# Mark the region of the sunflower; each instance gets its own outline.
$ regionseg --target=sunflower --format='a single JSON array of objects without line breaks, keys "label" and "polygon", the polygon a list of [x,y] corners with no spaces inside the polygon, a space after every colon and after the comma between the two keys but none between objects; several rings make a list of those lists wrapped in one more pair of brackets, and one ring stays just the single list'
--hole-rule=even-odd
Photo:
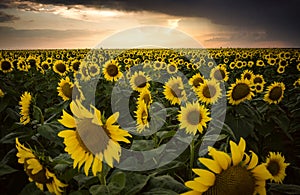
[{"label": "sunflower", "polygon": [[271,177],[271,175],[263,164],[258,165],[258,158],[256,154],[251,151],[251,157],[245,153],[246,144],[245,140],[241,138],[238,145],[230,140],[231,157],[226,153],[221,151],[217,151],[215,148],[209,147],[209,155],[213,158],[198,158],[199,162],[204,165],[208,169],[202,169],[196,168],[191,170],[198,176],[192,181],[188,181],[184,184],[193,190],[182,194],[184,195],[201,194],[218,194],[216,195],[223,194],[238,195],[242,194],[249,195],[253,195],[257,194],[264,195],[266,194],[265,181]]},{"label": "sunflower", "polygon": [[147,89],[145,89],[143,90],[139,93],[138,101],[137,99],[138,104],[140,104],[140,102],[144,102],[147,106],[148,109],[153,101],[152,99],[151,92]]},{"label": "sunflower", "polygon": [[13,65],[10,60],[4,59],[0,62],[0,69],[3,73],[7,73],[12,72],[14,68]]},{"label": "sunflower", "polygon": [[91,77],[95,77],[100,74],[100,70],[99,66],[95,63],[91,63],[90,65],[89,63],[88,70],[89,74]]},{"label": "sunflower", "polygon": [[270,104],[275,103],[273,104],[278,104],[283,98],[285,87],[284,83],[282,82],[273,82],[272,84],[267,87],[267,91],[265,95],[264,96],[264,100]]},{"label": "sunflower", "polygon": [[178,70],[178,68],[176,64],[175,63],[171,63],[167,65],[167,71],[169,74],[173,74],[177,72]]},{"label": "sunflower", "polygon": [[235,64],[235,67],[239,69],[243,67],[243,62],[239,60],[239,62],[238,60]]},{"label": "sunflower", "polygon": [[269,58],[268,60],[268,64],[272,66],[274,66],[276,63],[276,58]]},{"label": "sunflower", "polygon": [[64,191],[60,188],[66,187],[67,185],[62,183],[60,180],[58,180],[54,173],[50,172],[47,167],[44,167],[39,160],[32,151],[28,148],[27,148],[19,142],[18,138],[16,138],[16,147],[18,151],[19,152],[15,155],[18,157],[18,161],[20,164],[24,164],[24,169],[29,178],[30,183],[31,182],[35,182],[36,186],[41,190],[44,191],[44,187],[46,186],[49,192],[53,194],[60,194]]},{"label": "sunflower", "polygon": [[104,78],[109,81],[116,81],[122,77],[122,74],[120,70],[120,66],[118,62],[115,60],[110,60],[108,61],[104,64],[103,69]]},{"label": "sunflower", "polygon": [[254,95],[253,90],[251,87],[251,84],[249,80],[242,79],[242,80],[237,79],[235,83],[231,84],[231,85],[227,94],[228,98],[230,104],[235,105],[237,105],[242,102],[246,100],[251,100]]},{"label": "sunflower", "polygon": [[255,89],[255,92],[258,93],[262,93],[264,89],[264,84],[261,84],[259,83],[254,85]]},{"label": "sunflower", "polygon": [[159,61],[155,61],[152,65],[154,70],[159,70],[163,69],[164,63]]},{"label": "sunflower", "polygon": [[43,70],[48,70],[50,67],[50,65],[47,61],[43,61],[41,64],[42,71]]},{"label": "sunflower", "polygon": [[180,110],[178,115],[177,116],[180,123],[180,128],[185,128],[186,133],[195,135],[197,133],[197,129],[201,134],[203,131],[203,127],[207,128],[206,127],[206,123],[211,120],[211,118],[207,116],[210,114],[208,110],[202,105],[196,102],[192,103],[187,102],[186,106],[181,106],[181,110]]},{"label": "sunflower", "polygon": [[277,183],[282,183],[286,175],[285,170],[289,163],[285,163],[285,158],[280,153],[270,152],[266,160],[266,163],[264,163],[267,169],[270,173],[273,176],[269,179]]},{"label": "sunflower", "polygon": [[64,79],[65,78],[60,79],[60,81],[57,88],[58,94],[64,101],[66,101],[72,99],[72,93],[74,84],[71,82],[69,77],[68,76]]},{"label": "sunflower", "polygon": [[234,69],[236,65],[235,66],[236,63],[235,62],[231,62],[229,65],[230,70],[231,69]]},{"label": "sunflower", "polygon": [[151,85],[147,82],[151,80],[150,77],[145,75],[145,72],[141,71],[137,71],[139,72],[135,72],[131,77],[130,80],[130,84],[133,90],[135,90],[139,92],[142,92],[144,89],[148,89],[150,86]]},{"label": "sunflower", "polygon": [[135,111],[136,116],[137,130],[138,132],[142,132],[145,128],[149,128],[149,118],[147,104],[146,106],[145,102],[139,102],[139,104],[137,106],[137,111]]},{"label": "sunflower", "polygon": [[20,110],[21,109],[20,113],[21,115],[20,122],[25,125],[29,123],[30,121],[30,106],[32,102],[32,97],[30,93],[26,91],[22,94],[21,99],[19,103],[20,107],[21,106]]},{"label": "sunflower", "polygon": [[298,78],[293,84],[294,87],[300,87],[300,78]]},{"label": "sunflower", "polygon": [[264,79],[263,75],[257,74],[255,76],[254,74],[253,80],[253,84],[260,84],[264,85],[266,83]]},{"label": "sunflower", "polygon": [[297,70],[300,71],[300,61],[297,65]]},{"label": "sunflower", "polygon": [[252,61],[248,61],[247,66],[251,68],[254,64],[254,62]]},{"label": "sunflower", "polygon": [[170,101],[172,105],[179,104],[183,101],[186,100],[186,93],[184,89],[183,83],[181,77],[172,77],[165,83],[163,92],[164,94],[166,99]]},{"label": "sunflower", "polygon": [[241,79],[244,80],[249,80],[252,84],[255,75],[253,73],[251,70],[246,69],[246,71],[245,69],[241,75]]},{"label": "sunflower", "polygon": [[197,89],[197,94],[199,98],[200,101],[207,104],[212,104],[216,103],[221,96],[222,95],[220,85],[220,83],[215,80],[207,80],[203,83],[205,84],[200,85],[199,89]]},{"label": "sunflower", "polygon": [[285,69],[285,66],[283,66],[279,65],[277,69],[277,73],[281,74],[284,73]]},{"label": "sunflower", "polygon": [[75,60],[71,62],[71,67],[74,72],[80,71],[79,70],[81,63],[79,60]]},{"label": "sunflower", "polygon": [[227,69],[226,71],[226,66],[217,66],[213,68],[210,73],[210,77],[213,79],[218,80],[216,81],[220,81],[222,80],[226,82],[229,79]]},{"label": "sunflower", "polygon": [[194,75],[189,79],[189,84],[194,88],[192,89],[196,89],[200,87],[200,85],[204,83],[204,78],[201,74],[200,76],[200,73],[198,73]]},{"label": "sunflower", "polygon": [[111,167],[113,167],[113,162],[115,159],[118,163],[120,159],[121,148],[118,142],[122,141],[126,143],[131,143],[126,137],[132,137],[127,131],[119,128],[119,125],[114,125],[119,116],[119,112],[115,113],[108,118],[105,123],[100,111],[97,108],[93,107],[93,114],[89,111],[78,101],[71,101],[70,108],[74,116],[71,115],[64,111],[62,117],[59,122],[68,128],[75,128],[75,130],[64,130],[57,135],[64,138],[64,142],[66,146],[65,150],[71,157],[74,160],[73,167],[78,167],[78,170],[84,163],[84,172],[88,177],[88,172],[91,166],[93,175],[102,171],[102,161],[104,161]]},{"label": "sunflower", "polygon": [[68,67],[66,63],[65,62],[61,60],[57,60],[57,62],[56,60],[53,66],[53,71],[57,73],[61,76],[65,76],[66,75],[68,71]]},{"label": "sunflower", "polygon": [[18,60],[17,64],[17,68],[18,70],[28,72],[28,71],[30,68],[31,67],[29,63],[26,63],[28,62],[24,59],[26,58],[20,57]]},{"label": "sunflower", "polygon": [[256,66],[265,66],[265,64],[263,60],[257,60],[256,62]]}]

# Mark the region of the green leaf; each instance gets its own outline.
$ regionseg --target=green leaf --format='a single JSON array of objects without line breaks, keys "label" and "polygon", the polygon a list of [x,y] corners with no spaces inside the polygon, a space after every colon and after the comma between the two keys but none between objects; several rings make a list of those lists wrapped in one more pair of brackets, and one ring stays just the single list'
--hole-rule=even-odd
[{"label": "green leaf", "polygon": [[25,134],[27,133],[25,132],[13,132],[11,133],[10,133],[4,136],[0,141],[0,143],[12,144],[15,143],[15,139],[18,137],[19,139],[22,138],[29,136]]},{"label": "green leaf", "polygon": [[270,189],[268,190],[272,191],[279,192],[283,194],[300,194],[300,187],[299,185],[287,184],[280,184],[270,183],[269,186],[270,184]]},{"label": "green leaf", "polygon": [[38,121],[40,121],[43,116],[42,117],[42,112],[40,108],[37,106],[33,105],[33,118],[37,120]]},{"label": "green leaf", "polygon": [[109,190],[111,194],[118,194],[125,186],[126,178],[124,173],[122,172],[118,172],[114,174],[110,177],[110,178],[108,186]]},{"label": "green leaf", "polygon": [[27,194],[34,195],[45,195],[41,190],[37,188],[34,182],[32,182],[28,184],[24,187],[19,195],[29,195]]},{"label": "green leaf", "polygon": [[[177,181],[172,177],[169,175],[163,175],[161,176],[151,177],[146,187],[149,191],[153,191],[151,190],[157,188],[159,189],[164,189],[168,191],[169,192],[173,192],[170,194],[175,194],[184,192],[187,188],[181,183]],[[158,192],[157,190],[154,192]],[[163,193],[164,190],[162,190]]]},{"label": "green leaf", "polygon": [[179,194],[171,190],[162,188],[154,188],[152,189],[151,190],[147,192],[143,192],[142,195],[177,195]]},{"label": "green leaf", "polygon": [[8,98],[6,95],[4,98],[0,98],[0,111],[1,113],[4,109],[5,111],[5,109],[9,104],[11,98]]},{"label": "green leaf", "polygon": [[89,192],[93,195],[101,195],[110,194],[109,191],[108,187],[104,185],[94,185],[90,187]]},{"label": "green leaf", "polygon": [[131,147],[132,150],[141,151],[149,150],[154,148],[155,146],[154,140],[133,140]]},{"label": "green leaf", "polygon": [[19,171],[5,164],[2,164],[1,162],[0,167],[0,177],[4,175],[13,173],[14,172]]},{"label": "green leaf", "polygon": [[37,129],[37,131],[40,135],[49,140],[53,140],[52,141],[56,139],[57,139],[56,133],[57,134],[50,126],[51,125],[46,124],[45,125],[39,126]]},{"label": "green leaf", "polygon": [[218,135],[220,134],[213,134],[211,135],[206,135],[203,137],[203,141],[213,141],[213,142],[222,140],[227,138],[228,136],[229,135],[222,134]]},{"label": "green leaf", "polygon": [[141,194],[138,192],[141,192],[144,187],[145,187],[147,183],[150,178],[150,176],[146,176],[138,173],[130,172],[125,172],[126,179],[126,183],[124,188],[121,192],[120,194],[129,195]]}]

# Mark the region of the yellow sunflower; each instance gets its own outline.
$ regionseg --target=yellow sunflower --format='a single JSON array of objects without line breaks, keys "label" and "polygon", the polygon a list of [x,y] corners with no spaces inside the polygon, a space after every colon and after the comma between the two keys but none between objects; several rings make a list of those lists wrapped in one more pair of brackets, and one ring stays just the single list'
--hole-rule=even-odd
[{"label": "yellow sunflower", "polygon": [[178,70],[178,68],[176,64],[175,63],[171,63],[167,65],[167,71],[169,74],[173,74],[177,72]]},{"label": "yellow sunflower", "polygon": [[273,82],[272,84],[267,87],[267,91],[264,96],[264,100],[270,104],[275,103],[273,104],[278,104],[283,98],[284,94],[285,86],[283,82]]},{"label": "yellow sunflower", "polygon": [[21,99],[19,103],[20,107],[21,106],[20,110],[21,109],[20,113],[21,115],[20,122],[25,125],[29,123],[30,121],[30,108],[32,101],[32,97],[30,93],[26,91],[22,94]]},{"label": "yellow sunflower", "polygon": [[285,72],[285,66],[283,66],[279,65],[277,69],[277,73],[281,74]]},{"label": "yellow sunflower", "polygon": [[31,182],[35,182],[36,186],[41,190],[44,191],[45,186],[46,186],[49,192],[53,194],[60,194],[64,191],[60,188],[66,187],[67,185],[58,180],[54,173],[50,172],[47,167],[45,167],[41,164],[39,160],[35,155],[30,149],[25,147],[24,145],[20,144],[18,138],[16,138],[16,147],[18,151],[19,152],[15,155],[18,157],[18,163],[23,164],[24,164],[24,169],[29,178],[30,183]]},{"label": "yellow sunflower", "polygon": [[139,104],[137,106],[137,111],[135,111],[136,116],[137,130],[138,132],[142,132],[145,128],[149,128],[149,120],[148,120],[149,118],[147,104],[146,106],[145,102],[139,102]]},{"label": "yellow sunflower", "polygon": [[29,63],[26,63],[28,62],[24,59],[26,58],[20,57],[18,60],[17,64],[17,68],[18,70],[28,72],[28,71],[30,68],[31,67]]},{"label": "yellow sunflower", "polygon": [[149,76],[146,76],[144,72],[142,71],[137,71],[139,72],[135,72],[131,77],[130,80],[130,84],[133,90],[135,90],[139,92],[141,92],[145,89],[148,89],[150,86],[151,85],[147,82],[151,80]]},{"label": "yellow sunflower", "polygon": [[78,167],[78,170],[84,163],[84,172],[87,177],[91,166],[93,175],[102,171],[102,162],[104,161],[111,167],[113,167],[113,162],[115,159],[118,163],[120,159],[121,148],[118,142],[122,141],[126,143],[131,143],[126,137],[132,137],[127,131],[119,128],[119,125],[114,125],[119,116],[118,112],[109,117],[105,122],[102,117],[100,112],[97,108],[93,107],[93,113],[89,111],[78,101],[71,101],[70,107],[74,117],[64,111],[62,117],[59,122],[68,128],[75,129],[73,130],[64,130],[57,135],[64,138],[64,143],[66,146],[65,150],[71,157],[74,160],[73,167]]},{"label": "yellow sunflower", "polygon": [[163,92],[166,99],[170,101],[172,105],[179,104],[183,101],[187,100],[186,99],[186,93],[184,89],[183,83],[181,77],[172,77],[165,83],[164,87],[164,91]]},{"label": "yellow sunflower", "polygon": [[226,69],[226,66],[217,66],[213,68],[210,73],[210,77],[213,79],[218,80],[216,81],[220,81],[222,80],[226,82],[229,78],[228,73]]},{"label": "yellow sunflower", "polygon": [[255,92],[258,93],[262,93],[264,89],[264,85],[259,83],[254,85],[255,88]]},{"label": "yellow sunflower", "polygon": [[300,87],[300,78],[298,78],[293,84],[294,87]]},{"label": "yellow sunflower", "polygon": [[64,79],[65,78],[60,79],[60,81],[57,88],[58,94],[64,101],[66,101],[72,99],[72,93],[74,84],[71,82],[69,77],[68,76]]},{"label": "yellow sunflower", "polygon": [[68,67],[66,63],[65,62],[61,60],[57,60],[57,62],[56,60],[53,66],[53,71],[60,75],[60,76],[64,76],[66,75],[68,71]]},{"label": "yellow sunflower", "polygon": [[257,74],[255,76],[254,74],[253,80],[253,84],[260,84],[264,85],[266,83],[264,79],[263,75]]},{"label": "yellow sunflower", "polygon": [[270,173],[273,176],[269,179],[277,183],[282,183],[286,175],[285,170],[289,163],[285,163],[285,158],[280,153],[270,152],[267,158],[265,163],[264,163],[267,169]]},{"label": "yellow sunflower", "polygon": [[234,69],[236,67],[236,63],[235,62],[231,62],[229,65],[230,70],[231,69]]},{"label": "yellow sunflower", "polygon": [[192,103],[187,102],[186,106],[181,106],[181,110],[179,112],[178,116],[178,120],[180,123],[180,128],[184,129],[185,128],[186,133],[195,135],[197,133],[197,129],[201,134],[203,131],[203,127],[207,128],[206,127],[207,122],[211,120],[211,118],[207,116],[210,114],[208,110],[202,105],[196,102]]},{"label": "yellow sunflower", "polygon": [[0,98],[4,97],[5,94],[4,93],[1,88],[0,91]]},{"label": "yellow sunflower", "polygon": [[218,81],[214,80],[205,80],[204,84],[200,85],[199,89],[197,89],[197,95],[200,101],[206,104],[212,104],[216,103],[221,96],[222,95],[221,90],[220,84]]},{"label": "yellow sunflower", "polygon": [[198,73],[194,75],[189,79],[189,84],[194,88],[192,89],[196,89],[200,87],[200,85],[204,83],[204,78],[201,74],[200,76],[200,73]]},{"label": "yellow sunflower", "polygon": [[0,69],[3,73],[7,73],[12,72],[14,68],[12,63],[11,61],[7,59],[3,59],[2,61],[1,59],[0,65]]},{"label": "yellow sunflower", "polygon": [[263,60],[260,59],[256,61],[256,66],[265,66],[265,64]]},{"label": "yellow sunflower", "polygon": [[90,63],[92,64],[89,64],[88,69],[89,74],[91,77],[95,77],[100,74],[100,66],[99,68],[98,64],[94,63]]},{"label": "yellow sunflower", "polygon": [[120,66],[118,62],[115,60],[110,60],[108,61],[104,64],[103,69],[104,78],[109,81],[116,81],[122,77],[122,74],[120,70]]},{"label": "yellow sunflower", "polygon": [[252,84],[253,82],[254,76],[255,76],[251,70],[246,69],[246,71],[245,69],[241,75],[241,79],[244,80],[249,80]]},{"label": "yellow sunflower", "polygon": [[202,169],[196,168],[191,170],[198,176],[192,181],[188,181],[184,184],[193,190],[182,194],[186,195],[215,194],[242,195],[240,194],[249,195],[254,195],[258,194],[262,195],[266,195],[265,181],[271,177],[271,175],[263,164],[258,165],[258,158],[256,154],[251,151],[251,157],[245,153],[246,144],[245,140],[241,137],[239,144],[230,141],[231,156],[224,152],[215,150],[215,148],[209,147],[209,155],[213,158],[199,158],[199,162],[204,165],[208,169]]},{"label": "yellow sunflower", "polygon": [[251,100],[254,95],[253,90],[251,87],[251,84],[249,80],[244,80],[246,79],[241,80],[237,79],[235,83],[231,84],[231,85],[227,94],[228,99],[230,104],[235,105],[237,105],[246,100]]},{"label": "yellow sunflower", "polygon": [[81,63],[79,60],[75,60],[71,62],[71,67],[74,72],[75,72],[79,71]]},{"label": "yellow sunflower", "polygon": [[137,99],[138,104],[140,104],[140,102],[144,102],[147,106],[148,109],[153,101],[152,99],[151,92],[147,89],[145,89],[143,90],[139,93],[138,101]]}]

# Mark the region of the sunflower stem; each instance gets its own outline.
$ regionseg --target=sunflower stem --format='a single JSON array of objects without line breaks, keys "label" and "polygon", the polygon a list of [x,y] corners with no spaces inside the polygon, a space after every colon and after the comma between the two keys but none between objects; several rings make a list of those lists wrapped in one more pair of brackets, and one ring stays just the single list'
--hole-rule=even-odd
[{"label": "sunflower stem", "polygon": [[194,151],[195,153],[194,149],[195,151],[194,139],[193,137],[191,144],[190,145],[190,165],[189,174],[189,178],[192,179],[193,172],[192,171],[194,159]]},{"label": "sunflower stem", "polygon": [[98,178],[101,184],[101,185],[105,185],[106,187],[106,175],[102,172],[101,171],[98,175]]}]

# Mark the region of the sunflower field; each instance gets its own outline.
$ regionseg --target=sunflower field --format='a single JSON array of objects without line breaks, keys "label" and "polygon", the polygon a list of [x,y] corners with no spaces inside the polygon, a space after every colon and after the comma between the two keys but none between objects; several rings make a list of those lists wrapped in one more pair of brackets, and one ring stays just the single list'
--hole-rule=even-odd
[{"label": "sunflower field", "polygon": [[87,194],[142,194],[146,195],[159,194],[234,194],[275,194],[300,194],[300,49],[224,49],[128,49],[34,50],[1,50],[0,55],[0,156],[0,194],[70,194],[74,195]]}]

